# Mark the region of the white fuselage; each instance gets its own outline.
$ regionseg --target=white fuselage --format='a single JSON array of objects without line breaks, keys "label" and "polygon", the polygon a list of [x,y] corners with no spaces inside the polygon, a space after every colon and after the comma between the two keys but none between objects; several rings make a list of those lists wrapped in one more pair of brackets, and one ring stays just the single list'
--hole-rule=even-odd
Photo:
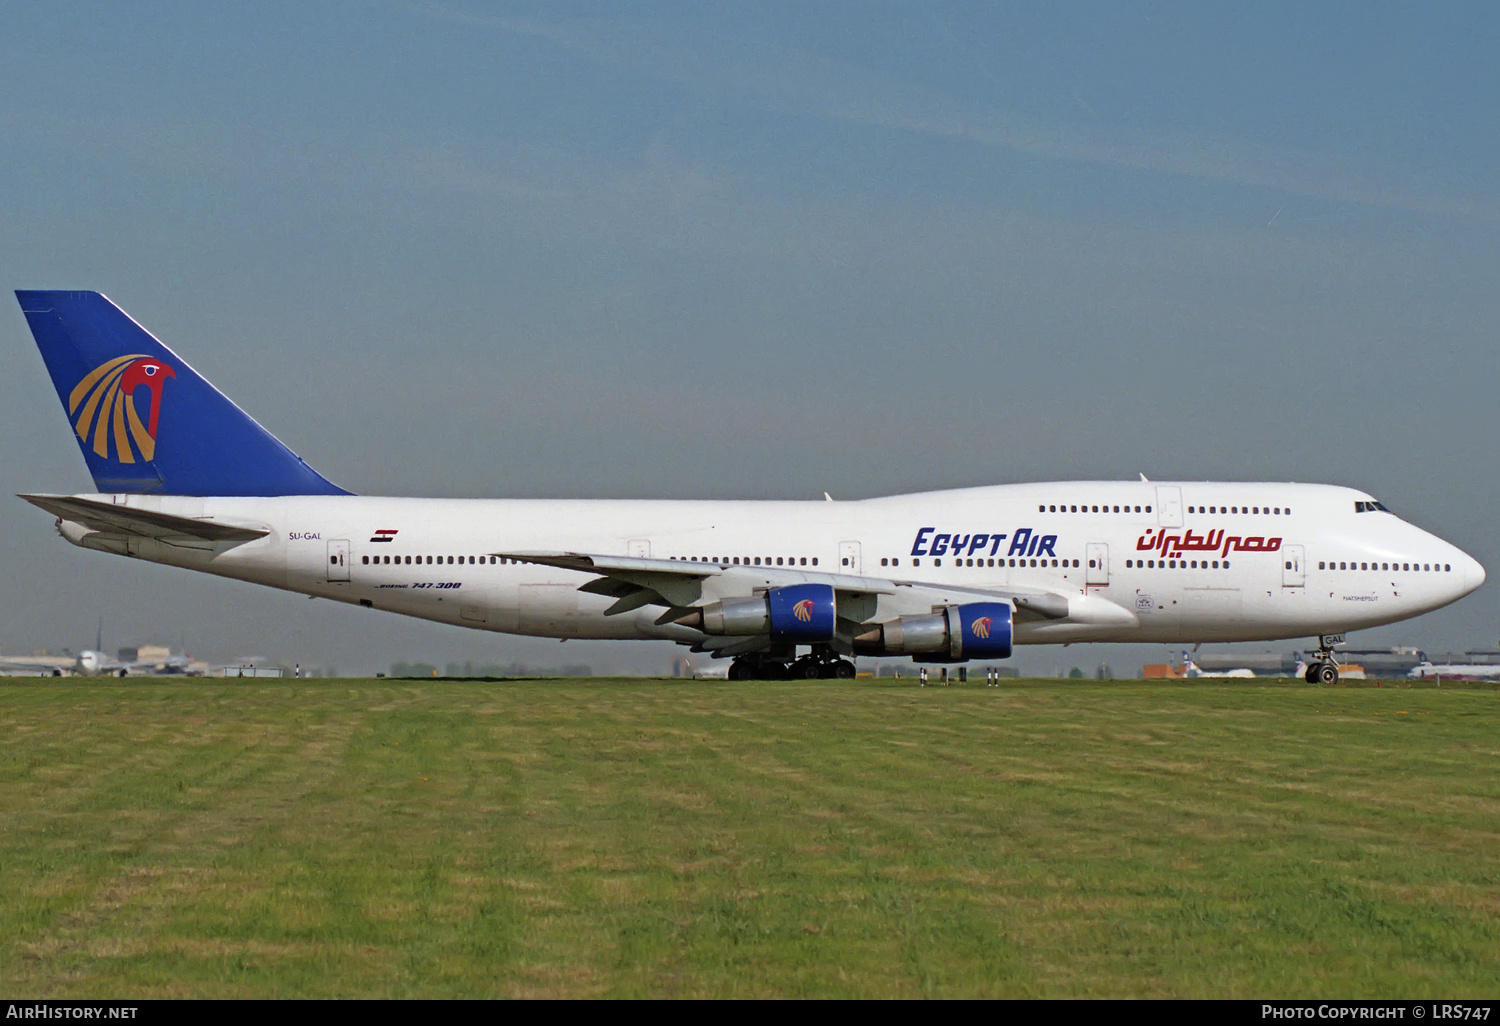
[{"label": "white fuselage", "polygon": [[[690,627],[657,623],[662,607],[647,606],[606,617],[611,598],[577,590],[591,579],[586,573],[505,559],[503,553],[558,552],[608,554],[744,566],[748,575],[761,565],[967,590],[1030,588],[1067,596],[1068,617],[1015,624],[1016,643],[1247,641],[1339,633],[1399,621],[1449,604],[1481,585],[1485,570],[1461,550],[1383,510],[1363,510],[1368,494],[1336,486],[1277,483],[1058,482],[973,488],[851,501],[470,500],[368,497],[199,498],[164,496],[90,496],[133,508],[269,530],[263,539],[235,543],[111,537],[65,522],[62,533],[77,544],[307,594],[477,629],[561,638],[692,640],[701,636]],[[914,612],[896,596],[882,596],[869,620]]]}]

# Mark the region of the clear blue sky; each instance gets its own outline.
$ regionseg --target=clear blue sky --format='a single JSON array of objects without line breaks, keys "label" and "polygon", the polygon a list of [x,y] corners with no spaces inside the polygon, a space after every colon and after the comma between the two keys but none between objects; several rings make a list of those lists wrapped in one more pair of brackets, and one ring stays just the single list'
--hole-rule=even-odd
[{"label": "clear blue sky", "polygon": [[[1361,487],[1500,570],[1494,530],[1500,280],[1499,9],[1489,4],[399,4],[0,4],[0,276],[9,288],[87,287],[105,291],[332,479],[360,492],[453,495],[845,496],[1069,476],[1321,480]],[[392,620],[72,550],[30,506],[0,503],[0,649],[90,641],[99,614],[116,644],[152,631],[219,655],[255,652],[373,670],[396,658],[559,659],[538,644]],[[83,490],[89,481],[15,305],[6,316],[14,369],[0,381],[7,490]],[[1497,643],[1500,607],[1493,584],[1448,611],[1355,640],[1459,648]],[[1097,661],[1086,649],[1022,658],[1037,668]],[[1161,655],[1145,649],[1108,658],[1125,665]]]}]

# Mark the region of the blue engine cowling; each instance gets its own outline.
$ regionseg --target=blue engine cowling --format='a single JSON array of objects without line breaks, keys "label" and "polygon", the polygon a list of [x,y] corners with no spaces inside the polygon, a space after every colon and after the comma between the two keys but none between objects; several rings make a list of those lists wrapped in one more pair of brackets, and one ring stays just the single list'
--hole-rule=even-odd
[{"label": "blue engine cowling", "polygon": [[834,590],[832,586],[820,584],[800,584],[771,589],[766,596],[769,613],[770,636],[773,640],[805,644],[824,643],[834,638],[836,610]]},{"label": "blue engine cowling", "polygon": [[1003,659],[1011,656],[1013,639],[1012,606],[1003,602],[980,602],[945,607],[926,615],[904,616],[872,627],[854,638],[856,650],[875,655],[911,655],[914,659],[944,662],[972,659]]},{"label": "blue engine cowling", "polygon": [[950,651],[955,659],[1002,659],[1011,657],[1013,640],[1012,607],[1007,603],[981,602],[960,605],[948,609],[950,628],[957,642]]}]

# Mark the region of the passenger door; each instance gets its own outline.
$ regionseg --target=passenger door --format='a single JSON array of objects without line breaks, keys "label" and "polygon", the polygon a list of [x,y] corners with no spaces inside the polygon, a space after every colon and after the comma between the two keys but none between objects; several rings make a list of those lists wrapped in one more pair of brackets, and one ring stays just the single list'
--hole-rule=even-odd
[{"label": "passenger door", "polygon": [[1108,545],[1103,543],[1087,543],[1086,548],[1087,558],[1086,585],[1091,587],[1096,586],[1107,586],[1109,582],[1108,557]]},{"label": "passenger door", "polygon": [[1302,588],[1305,584],[1304,547],[1300,545],[1283,545],[1281,551],[1283,563],[1283,588]]},{"label": "passenger door", "polygon": [[840,555],[840,564],[838,572],[850,574],[861,574],[861,568],[860,551],[862,546],[856,541],[846,541],[839,544]]},{"label": "passenger door", "polygon": [[345,539],[328,540],[328,568],[327,580],[331,582],[346,582],[350,580],[349,559],[349,541]]},{"label": "passenger door", "polygon": [[1158,524],[1163,527],[1180,527],[1183,523],[1181,489],[1174,486],[1157,488],[1157,504]]}]

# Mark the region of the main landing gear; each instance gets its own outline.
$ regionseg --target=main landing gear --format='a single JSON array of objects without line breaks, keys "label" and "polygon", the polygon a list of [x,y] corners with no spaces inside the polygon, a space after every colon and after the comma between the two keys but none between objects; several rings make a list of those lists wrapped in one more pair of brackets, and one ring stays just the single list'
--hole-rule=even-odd
[{"label": "main landing gear", "polygon": [[1337,684],[1339,677],[1339,671],[1333,648],[1344,640],[1344,635],[1324,635],[1319,637],[1319,648],[1314,651],[1312,660],[1308,665],[1304,675],[1305,682],[1327,685]]},{"label": "main landing gear", "polygon": [[732,662],[728,672],[728,679],[733,680],[854,679],[856,672],[855,664],[849,660],[840,658],[826,645],[816,646],[808,655],[796,659],[781,658],[765,653],[742,656]]}]

